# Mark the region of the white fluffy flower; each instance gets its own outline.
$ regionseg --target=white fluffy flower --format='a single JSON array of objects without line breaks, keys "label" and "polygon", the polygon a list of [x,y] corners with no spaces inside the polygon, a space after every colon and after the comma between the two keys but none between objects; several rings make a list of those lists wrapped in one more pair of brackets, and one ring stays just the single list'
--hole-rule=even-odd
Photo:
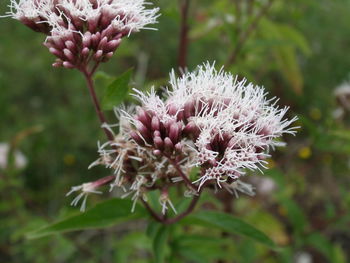
[{"label": "white fluffy flower", "polygon": [[18,20],[33,30],[48,35],[45,44],[51,53],[57,57],[54,66],[63,66],[67,68],[76,68],[80,70],[86,69],[87,64],[95,62],[96,66],[101,62],[106,62],[111,58],[120,44],[122,38],[142,29],[152,29],[147,25],[156,23],[159,8],[150,9],[146,8],[149,3],[142,0],[46,0],[11,0],[10,10],[7,15]]},{"label": "white fluffy flower", "polygon": [[[165,90],[166,96],[165,100],[158,96],[154,89],[147,93],[136,91],[135,97],[140,101],[141,105],[130,110],[120,110],[118,116],[120,120],[119,134],[115,137],[115,141],[106,143],[99,147],[100,158],[93,164],[102,164],[113,171],[116,179],[113,185],[120,187],[127,193],[123,196],[130,195],[135,203],[139,199],[146,201],[147,191],[160,190],[162,194],[159,199],[164,215],[168,209],[168,205],[175,211],[167,191],[171,184],[182,184],[186,186],[185,195],[190,196],[198,195],[202,187],[210,186],[215,188],[222,187],[237,196],[239,192],[254,196],[254,189],[251,185],[241,182],[239,178],[249,170],[254,171],[263,169],[271,148],[285,145],[278,139],[285,133],[294,134],[296,129],[290,126],[297,118],[288,119],[284,117],[288,108],[278,108],[276,99],[266,99],[266,93],[264,89],[248,83],[244,80],[239,81],[229,73],[225,73],[222,69],[218,71],[210,63],[200,66],[195,72],[185,74],[178,79],[172,72],[169,90]],[[194,166],[198,166],[197,173],[191,175]]]},{"label": "white fluffy flower", "polygon": [[87,22],[90,28],[95,27],[99,24],[100,26],[112,24],[122,30],[127,30],[131,32],[136,32],[150,24],[156,23],[158,8],[146,9],[147,2],[143,0],[78,0],[80,1],[72,0],[11,0],[9,15],[18,20],[29,20],[35,23],[46,23],[53,27],[67,27],[66,21],[75,24]]},{"label": "white fluffy flower", "polygon": [[[194,183],[198,183],[200,188],[207,181],[216,181],[219,186],[228,180],[235,181],[248,170],[259,170],[263,168],[270,149],[275,147],[285,145],[279,139],[284,133],[295,134],[295,127],[289,127],[297,118],[288,119],[284,117],[289,107],[280,108],[276,105],[277,99],[267,99],[265,90],[250,83],[245,80],[240,81],[232,75],[221,70],[217,71],[213,64],[206,63],[193,72],[184,74],[181,78],[176,78],[174,71],[171,75],[170,87],[167,91],[167,98],[164,103],[153,91],[147,95],[138,92],[137,96],[141,102],[144,110],[141,115],[136,115],[136,120],[141,120],[143,125],[136,128],[149,144],[162,151],[161,145],[166,144],[167,138],[171,138],[170,146],[180,143],[190,148],[194,165],[201,167],[204,172]],[[151,136],[152,132],[163,125],[163,130],[157,138]],[[157,127],[152,127],[152,120],[156,120]],[[175,141],[170,136],[176,132],[177,136]],[[151,129],[148,133],[147,126]]]}]

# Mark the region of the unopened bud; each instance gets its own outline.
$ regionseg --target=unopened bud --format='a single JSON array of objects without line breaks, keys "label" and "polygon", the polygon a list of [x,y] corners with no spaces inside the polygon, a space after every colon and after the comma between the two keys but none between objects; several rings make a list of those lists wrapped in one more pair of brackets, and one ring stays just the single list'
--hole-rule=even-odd
[{"label": "unopened bud", "polygon": [[130,136],[135,142],[141,146],[144,146],[145,144],[143,140],[139,135],[138,133],[134,131],[130,131],[129,136],[130,134]]},{"label": "unopened bud", "polygon": [[156,137],[153,139],[155,147],[158,149],[163,150],[164,146],[164,142],[163,141],[161,138],[162,137]]},{"label": "unopened bud", "polygon": [[67,61],[64,61],[63,64],[64,67],[70,69],[72,69],[76,67],[71,63]]},{"label": "unopened bud", "polygon": [[103,55],[103,51],[101,50],[99,50],[95,53],[94,58],[95,60],[99,60],[102,56]]},{"label": "unopened bud", "polygon": [[63,51],[64,54],[67,59],[71,61],[74,61],[75,57],[73,53],[68,49],[65,48]]},{"label": "unopened bud", "polygon": [[172,151],[174,147],[174,146],[170,138],[168,137],[167,136],[164,140],[165,149],[169,151]]},{"label": "unopened bud", "polygon": [[62,52],[55,48],[51,47],[50,49],[49,47],[49,52],[58,57],[62,57]]}]

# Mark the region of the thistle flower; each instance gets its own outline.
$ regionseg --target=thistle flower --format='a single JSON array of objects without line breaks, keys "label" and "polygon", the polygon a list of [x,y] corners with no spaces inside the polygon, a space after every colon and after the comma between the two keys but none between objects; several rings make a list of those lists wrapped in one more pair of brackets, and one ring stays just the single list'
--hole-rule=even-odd
[{"label": "thistle flower", "polygon": [[[126,195],[131,194],[134,201],[141,198],[146,202],[146,192],[156,189],[161,191],[160,201],[163,214],[167,211],[168,205],[175,211],[168,194],[168,188],[175,184],[181,184],[186,185],[185,196],[191,196],[198,195],[202,187],[223,188],[237,196],[238,191],[250,195],[254,195],[254,188],[240,180],[247,170],[255,171],[264,168],[271,149],[285,145],[278,139],[284,134],[295,134],[295,127],[290,127],[296,118],[289,119],[285,118],[288,107],[281,108],[277,106],[277,99],[267,99],[264,89],[253,85],[245,80],[239,81],[229,73],[225,73],[222,69],[217,71],[213,65],[208,63],[201,66],[194,72],[184,74],[181,78],[176,78],[174,72],[170,74],[170,87],[165,91],[166,95],[165,99],[160,98],[153,88],[148,94],[136,90],[134,95],[140,102],[140,106],[127,110],[119,110],[120,127],[119,132],[114,141],[103,144],[99,149],[100,157],[94,164],[102,164],[112,169],[116,177],[116,182],[112,185],[120,187],[126,191]],[[195,178],[190,178],[189,174],[193,167],[198,167],[200,172]]]},{"label": "thistle flower", "polygon": [[123,37],[129,35],[142,29],[153,29],[146,26],[150,24],[156,23],[158,8],[146,9],[147,2],[143,0],[61,0],[11,0],[9,16],[20,21],[34,31],[46,34],[47,38],[44,44],[57,59],[53,66],[63,66],[69,68],[80,68],[92,61],[96,63],[104,62],[110,59],[119,45]]}]

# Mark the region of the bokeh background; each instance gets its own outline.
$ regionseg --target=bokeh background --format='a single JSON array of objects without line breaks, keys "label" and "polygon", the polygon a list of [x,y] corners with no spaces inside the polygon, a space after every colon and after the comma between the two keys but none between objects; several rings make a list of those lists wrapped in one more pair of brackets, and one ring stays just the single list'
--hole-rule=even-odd
[{"label": "bokeh background", "polygon": [[[225,249],[219,252],[214,243],[209,245],[200,238],[187,239],[174,250],[168,262],[295,262],[299,263],[324,262],[346,263],[350,261],[350,219],[349,206],[350,132],[349,128],[350,102],[350,20],[350,0],[296,0],[292,1],[282,0],[190,0],[189,19],[189,40],[187,65],[190,70],[205,61],[215,61],[218,67],[225,65],[225,69],[266,88],[271,96],[280,96],[280,105],[291,106],[290,116],[298,115],[300,128],[296,138],[286,138],[288,146],[275,152],[264,175],[258,173],[247,176],[246,181],[255,184],[257,196],[223,197],[230,200],[230,208],[222,208],[250,223],[269,235],[282,249],[275,251],[248,239],[233,236],[223,237]],[[31,240],[26,238],[27,232],[78,210],[69,206],[71,199],[64,197],[70,186],[93,180],[108,173],[99,167],[88,171],[87,166],[96,159],[96,144],[98,140],[105,141],[83,80],[78,72],[50,67],[54,59],[42,44],[44,36],[33,32],[11,18],[1,18],[0,24],[0,262],[152,262],[151,242],[145,231],[145,221],[127,223],[107,229],[83,231]],[[159,0],[154,3],[162,9],[157,31],[143,31],[124,40],[114,58],[101,69],[109,75],[116,76],[134,66],[133,86],[145,90],[153,85],[159,86],[166,85],[169,71],[178,67],[178,52],[181,17],[179,7],[182,1]],[[89,206],[109,197],[105,195],[89,199]],[[0,14],[6,13],[8,1],[1,1]],[[98,92],[102,94],[104,86],[103,80],[98,80]],[[118,121],[109,113],[110,122]]]}]

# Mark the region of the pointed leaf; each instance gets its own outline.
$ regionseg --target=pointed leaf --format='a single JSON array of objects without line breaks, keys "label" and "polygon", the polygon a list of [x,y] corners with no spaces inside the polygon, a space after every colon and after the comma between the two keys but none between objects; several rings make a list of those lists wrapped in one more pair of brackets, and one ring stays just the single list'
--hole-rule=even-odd
[{"label": "pointed leaf", "polygon": [[153,240],[153,248],[155,260],[155,263],[160,263],[165,262],[165,258],[168,241],[169,231],[170,230],[168,226],[164,225],[160,227],[155,236]]},{"label": "pointed leaf", "polygon": [[275,247],[274,242],[267,236],[262,232],[254,227],[246,223],[240,219],[228,214],[223,213],[214,211],[202,211],[194,214],[185,219],[184,222],[211,227],[215,227],[229,233],[243,235],[255,240],[270,247]]},{"label": "pointed leaf", "polygon": [[134,213],[131,212],[132,202],[131,200],[121,199],[112,199],[107,201],[99,203],[94,207],[83,213],[78,214],[61,220],[57,222],[47,225],[42,228],[29,233],[27,237],[31,239],[53,234],[87,229],[110,227],[111,226],[128,220],[141,218],[146,215],[146,211],[141,206],[137,206]]},{"label": "pointed leaf", "polygon": [[114,80],[107,88],[104,96],[102,100],[102,109],[105,110],[111,110],[122,102],[128,94],[129,90],[129,84],[132,74],[133,69],[129,69],[121,75]]}]

